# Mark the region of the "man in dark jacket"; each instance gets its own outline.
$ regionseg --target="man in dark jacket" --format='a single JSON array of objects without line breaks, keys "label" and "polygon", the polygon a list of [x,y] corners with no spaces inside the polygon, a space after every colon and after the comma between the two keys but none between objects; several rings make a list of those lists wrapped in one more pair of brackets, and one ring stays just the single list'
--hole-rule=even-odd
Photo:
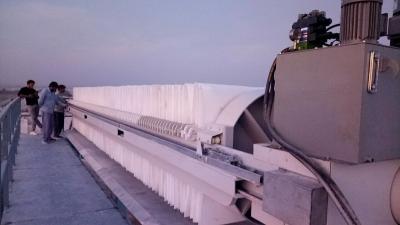
[{"label": "man in dark jacket", "polygon": [[58,93],[55,95],[58,97],[58,101],[60,101],[56,105],[54,109],[54,138],[61,138],[61,136],[60,135],[64,128],[64,115],[66,107],[67,101],[70,97],[69,93],[66,92],[66,88],[65,85],[61,84],[59,85],[58,86]]},{"label": "man in dark jacket", "polygon": [[29,114],[28,127],[28,131],[30,135],[37,135],[36,131],[36,126],[37,126],[42,129],[42,125],[38,119],[39,112],[38,99],[39,99],[38,92],[34,89],[35,81],[31,80],[27,80],[27,86],[20,89],[18,93],[18,97],[25,98],[28,112]]}]

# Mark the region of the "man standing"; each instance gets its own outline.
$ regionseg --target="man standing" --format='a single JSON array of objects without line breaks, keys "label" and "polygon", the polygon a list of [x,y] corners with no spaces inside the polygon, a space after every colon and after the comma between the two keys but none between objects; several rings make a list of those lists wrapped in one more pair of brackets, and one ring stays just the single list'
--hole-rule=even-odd
[{"label": "man standing", "polygon": [[61,136],[60,135],[64,128],[64,114],[67,102],[65,100],[69,98],[69,94],[64,90],[66,89],[65,85],[60,84],[59,86],[58,84],[58,93],[56,94],[58,98],[58,104],[56,104],[54,111],[54,137],[57,138],[61,138]]},{"label": "man standing", "polygon": [[55,94],[56,91],[58,86],[57,82],[52,82],[50,83],[48,88],[45,88],[40,92],[39,97],[39,102],[40,110],[42,113],[43,139],[42,143],[47,144],[56,140],[51,137],[54,127],[54,108],[58,101],[58,97]]},{"label": "man standing", "polygon": [[35,81],[31,80],[27,80],[27,86],[20,89],[18,93],[18,97],[25,98],[28,111],[29,115],[28,123],[28,131],[30,135],[37,135],[36,131],[36,126],[37,126],[42,129],[42,125],[38,119],[39,110],[38,101],[39,96],[38,95],[37,91],[34,89]]}]

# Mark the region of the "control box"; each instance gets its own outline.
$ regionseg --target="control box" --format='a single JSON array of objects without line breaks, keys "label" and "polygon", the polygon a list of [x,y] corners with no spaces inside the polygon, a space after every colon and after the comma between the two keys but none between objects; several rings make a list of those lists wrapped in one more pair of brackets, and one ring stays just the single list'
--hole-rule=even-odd
[{"label": "control box", "polygon": [[290,143],[300,148],[307,154],[316,158],[329,159],[351,163],[359,163],[386,160],[400,158],[400,49],[376,44],[359,43],[333,47],[293,52],[279,55],[277,59],[277,66],[275,74],[275,98],[272,114],[273,125],[279,134]]}]

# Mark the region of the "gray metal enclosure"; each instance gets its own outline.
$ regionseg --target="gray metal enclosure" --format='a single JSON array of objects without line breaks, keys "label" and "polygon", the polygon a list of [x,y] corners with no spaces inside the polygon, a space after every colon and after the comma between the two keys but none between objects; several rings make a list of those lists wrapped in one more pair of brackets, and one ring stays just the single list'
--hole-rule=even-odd
[{"label": "gray metal enclosure", "polygon": [[352,163],[358,163],[391,159],[400,157],[400,60],[399,49],[374,44],[361,43],[355,44],[283,54],[278,56],[275,78],[276,82],[275,87],[276,93],[273,111],[273,124],[279,133],[289,142],[303,149],[305,153],[320,158],[327,158]]}]

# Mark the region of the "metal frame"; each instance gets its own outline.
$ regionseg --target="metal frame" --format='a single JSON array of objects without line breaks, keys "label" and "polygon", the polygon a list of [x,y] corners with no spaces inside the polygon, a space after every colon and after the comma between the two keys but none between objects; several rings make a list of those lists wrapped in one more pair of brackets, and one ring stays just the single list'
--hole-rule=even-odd
[{"label": "metal frame", "polygon": [[9,207],[9,183],[13,178],[12,170],[12,166],[15,165],[15,155],[17,151],[18,142],[20,137],[20,124],[21,106],[21,102],[20,98],[16,98],[11,101],[5,106],[0,108],[0,174],[1,175],[0,182],[0,216],[1,218],[5,207]]},{"label": "metal frame", "polygon": [[[112,125],[118,128],[117,134],[120,136],[120,132],[124,133],[126,131],[139,136],[156,142],[159,144],[164,145],[168,147],[172,150],[174,150],[187,156],[218,168],[232,175],[244,180],[248,181],[257,185],[261,185],[262,175],[250,170],[219,160],[214,158],[209,155],[203,155],[201,156],[196,153],[194,149],[182,143],[177,143],[172,139],[161,135],[157,135],[148,131],[129,125],[125,123],[91,111],[72,104],[70,104],[70,109],[75,118],[81,116],[82,119],[87,120],[89,115],[104,122]],[[212,151],[214,150],[208,147],[207,151]]]}]

